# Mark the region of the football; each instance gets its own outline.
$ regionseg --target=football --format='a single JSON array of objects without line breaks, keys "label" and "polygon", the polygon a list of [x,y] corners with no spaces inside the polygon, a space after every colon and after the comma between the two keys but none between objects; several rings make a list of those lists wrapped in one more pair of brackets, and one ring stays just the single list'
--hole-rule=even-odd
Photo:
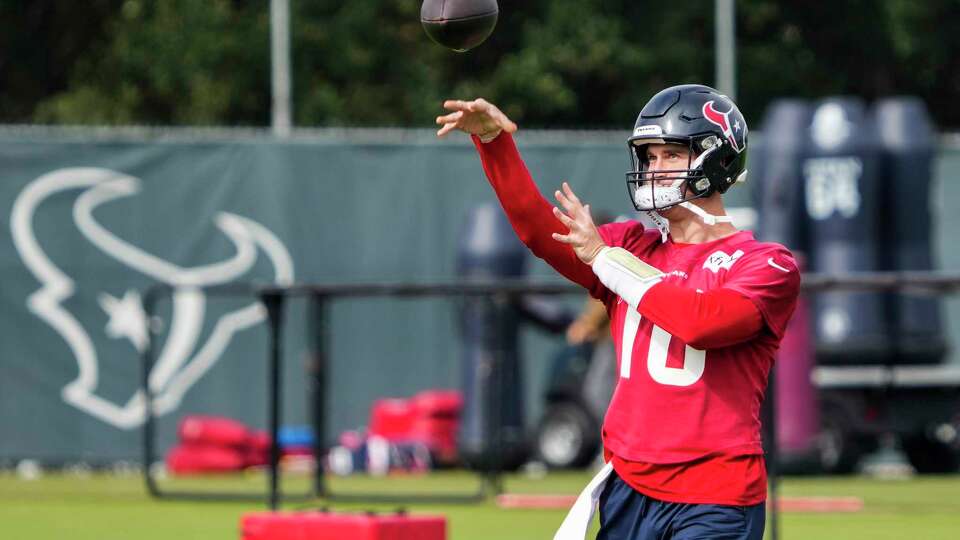
[{"label": "football", "polygon": [[497,0],[424,0],[421,7],[421,23],[428,36],[438,44],[458,52],[464,52],[482,43],[492,32],[497,22],[499,12]]}]

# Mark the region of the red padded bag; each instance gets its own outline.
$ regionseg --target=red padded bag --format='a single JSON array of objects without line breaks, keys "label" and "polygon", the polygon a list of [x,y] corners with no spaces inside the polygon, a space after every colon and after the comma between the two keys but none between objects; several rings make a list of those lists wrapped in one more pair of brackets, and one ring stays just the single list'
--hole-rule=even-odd
[{"label": "red padded bag", "polygon": [[241,540],[442,540],[446,540],[446,519],[442,516],[396,514],[384,515],[328,512],[276,513],[246,513],[241,519]]},{"label": "red padded bag", "polygon": [[380,436],[390,441],[404,440],[409,438],[412,425],[415,418],[416,412],[411,400],[395,398],[383,398],[375,401],[372,406],[369,433]]},{"label": "red padded bag", "polygon": [[178,427],[178,435],[181,442],[195,444],[230,446],[242,447],[247,445],[251,435],[249,430],[243,423],[224,417],[197,415],[190,415],[183,418]]},{"label": "red padded bag", "polygon": [[242,450],[229,447],[192,444],[181,444],[172,448],[167,455],[166,464],[169,471],[174,474],[222,473],[242,470],[246,464],[246,456]]}]

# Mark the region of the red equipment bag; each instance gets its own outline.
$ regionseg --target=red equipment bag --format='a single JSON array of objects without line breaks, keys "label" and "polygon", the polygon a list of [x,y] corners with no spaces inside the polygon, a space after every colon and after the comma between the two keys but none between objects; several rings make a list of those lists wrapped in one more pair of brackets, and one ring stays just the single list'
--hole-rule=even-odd
[{"label": "red equipment bag", "polygon": [[426,446],[439,464],[451,464],[457,461],[457,448],[456,439],[463,402],[461,393],[457,391],[443,390],[428,390],[419,393],[410,399],[388,398],[376,400],[372,407],[369,431],[371,435],[376,435],[384,438],[393,443],[404,443],[417,442]]},{"label": "red equipment bag", "polygon": [[242,470],[246,462],[243,452],[235,448],[192,444],[181,444],[172,448],[167,455],[166,464],[169,471],[174,474],[222,473]]},{"label": "red equipment bag", "polygon": [[458,457],[457,448],[457,436],[463,404],[463,399],[461,393],[457,391],[432,390],[420,392],[412,400],[416,414],[411,427],[411,438],[423,442],[430,450],[435,461],[441,465],[447,465],[455,463]]},{"label": "red equipment bag", "polygon": [[414,406],[420,415],[436,417],[459,418],[463,405],[463,400],[461,392],[452,390],[427,390],[416,394],[412,399]]},{"label": "red equipment bag", "polygon": [[245,447],[249,442],[251,433],[244,424],[235,420],[225,417],[198,415],[184,416],[179,425],[178,433],[180,441],[184,443],[223,446]]},{"label": "red equipment bag", "polygon": [[380,515],[369,513],[343,513],[317,512],[283,513],[260,512],[244,514],[241,518],[241,540],[446,540],[446,521],[444,516],[437,516],[396,514]]},{"label": "red equipment bag", "polygon": [[242,452],[245,460],[245,466],[250,467],[267,465],[269,462],[271,443],[270,435],[264,431],[256,431],[249,434],[247,442]]},{"label": "red equipment bag", "polygon": [[415,419],[416,411],[409,399],[397,398],[383,398],[375,400],[372,406],[369,430],[370,434],[383,437],[390,441],[404,440],[409,438],[412,425]]}]

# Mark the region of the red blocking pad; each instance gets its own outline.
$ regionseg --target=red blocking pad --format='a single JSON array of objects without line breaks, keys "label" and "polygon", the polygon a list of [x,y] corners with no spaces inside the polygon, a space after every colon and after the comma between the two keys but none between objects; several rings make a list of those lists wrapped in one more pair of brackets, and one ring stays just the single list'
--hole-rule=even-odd
[{"label": "red blocking pad", "polygon": [[446,540],[446,519],[442,516],[395,514],[312,512],[284,513],[258,512],[245,514],[241,518],[241,540]]}]

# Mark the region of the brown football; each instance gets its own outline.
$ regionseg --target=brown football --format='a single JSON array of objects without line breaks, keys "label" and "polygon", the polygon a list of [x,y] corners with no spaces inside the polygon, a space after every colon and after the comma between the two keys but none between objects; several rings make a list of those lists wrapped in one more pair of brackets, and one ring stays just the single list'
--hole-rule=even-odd
[{"label": "brown football", "polygon": [[458,52],[464,52],[482,43],[492,33],[497,21],[499,12],[497,0],[424,0],[421,7],[421,23],[428,36],[438,44]]}]

